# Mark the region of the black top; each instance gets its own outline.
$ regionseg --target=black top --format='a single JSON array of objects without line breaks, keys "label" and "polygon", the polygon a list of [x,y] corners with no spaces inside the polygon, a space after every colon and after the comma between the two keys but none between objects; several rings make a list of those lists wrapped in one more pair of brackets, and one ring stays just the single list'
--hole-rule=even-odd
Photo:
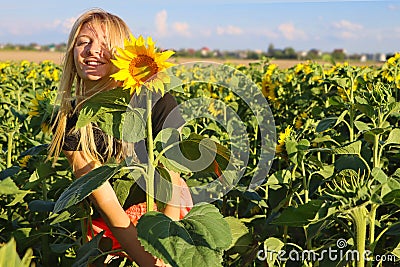
[{"label": "black top", "polygon": [[[170,94],[166,92],[162,98],[159,94],[153,94],[152,122],[153,132],[153,138],[164,128],[178,128],[184,124],[184,121],[178,109],[176,99]],[[82,149],[79,146],[79,141],[80,135],[79,131],[72,133],[77,122],[78,114],[74,113],[67,118],[66,134],[63,146],[63,150],[70,151],[77,151]],[[103,158],[106,162],[107,135],[98,127],[93,123],[93,131],[97,152],[104,157]],[[135,107],[145,107],[145,97],[135,99]],[[114,152],[121,144],[120,140],[114,138]],[[141,160],[140,152],[138,156]]]}]

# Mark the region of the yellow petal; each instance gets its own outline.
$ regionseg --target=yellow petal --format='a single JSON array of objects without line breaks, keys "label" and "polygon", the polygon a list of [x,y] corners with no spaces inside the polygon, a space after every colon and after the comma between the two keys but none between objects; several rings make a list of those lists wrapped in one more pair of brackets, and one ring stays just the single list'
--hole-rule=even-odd
[{"label": "yellow petal", "polygon": [[119,60],[121,59],[117,60],[111,59],[112,63],[117,67],[120,69],[130,68],[129,67],[129,65],[131,61],[123,60]]},{"label": "yellow petal", "polygon": [[161,53],[158,53],[157,60],[158,61],[165,61],[172,56],[175,52],[170,50],[166,51],[165,51]]}]

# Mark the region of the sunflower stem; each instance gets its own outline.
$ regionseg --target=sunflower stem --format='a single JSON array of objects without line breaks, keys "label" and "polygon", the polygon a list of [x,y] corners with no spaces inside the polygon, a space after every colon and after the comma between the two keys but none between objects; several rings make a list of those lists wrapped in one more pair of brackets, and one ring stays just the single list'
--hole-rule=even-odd
[{"label": "sunflower stem", "polygon": [[154,210],[154,172],[154,153],[153,148],[154,148],[152,132],[152,118],[151,114],[152,108],[152,93],[150,90],[146,90],[147,101],[146,103],[147,125],[146,123],[147,131],[147,136],[148,158],[147,181],[147,192],[146,196],[147,206],[147,212]]}]

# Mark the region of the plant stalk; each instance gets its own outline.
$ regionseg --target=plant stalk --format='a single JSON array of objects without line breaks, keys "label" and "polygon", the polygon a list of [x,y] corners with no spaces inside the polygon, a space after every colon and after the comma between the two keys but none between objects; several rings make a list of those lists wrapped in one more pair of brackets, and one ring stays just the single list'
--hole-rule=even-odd
[{"label": "plant stalk", "polygon": [[353,219],[355,224],[356,240],[356,246],[358,253],[359,258],[357,262],[357,267],[365,267],[365,247],[367,227],[367,211],[365,207],[363,206],[360,206],[356,207],[352,210],[351,215]]},{"label": "plant stalk", "polygon": [[147,131],[147,141],[148,157],[147,182],[147,191],[146,195],[147,207],[147,211],[154,211],[154,176],[155,172],[154,161],[154,148],[152,130],[152,93],[150,90],[146,90],[146,103],[147,125],[146,123]]},{"label": "plant stalk", "polygon": [[7,135],[7,167],[8,168],[12,166],[12,157],[13,143],[13,139],[14,131],[10,132]]}]

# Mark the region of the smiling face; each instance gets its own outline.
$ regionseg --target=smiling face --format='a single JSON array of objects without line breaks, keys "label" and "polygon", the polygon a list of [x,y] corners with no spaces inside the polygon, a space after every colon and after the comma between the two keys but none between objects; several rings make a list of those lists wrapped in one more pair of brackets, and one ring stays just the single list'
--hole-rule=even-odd
[{"label": "smiling face", "polygon": [[79,76],[82,80],[86,88],[92,88],[97,82],[103,78],[108,77],[111,73],[113,66],[110,60],[112,55],[108,48],[106,41],[105,32],[100,24],[85,23],[79,32],[74,47],[74,61],[77,72]]}]

